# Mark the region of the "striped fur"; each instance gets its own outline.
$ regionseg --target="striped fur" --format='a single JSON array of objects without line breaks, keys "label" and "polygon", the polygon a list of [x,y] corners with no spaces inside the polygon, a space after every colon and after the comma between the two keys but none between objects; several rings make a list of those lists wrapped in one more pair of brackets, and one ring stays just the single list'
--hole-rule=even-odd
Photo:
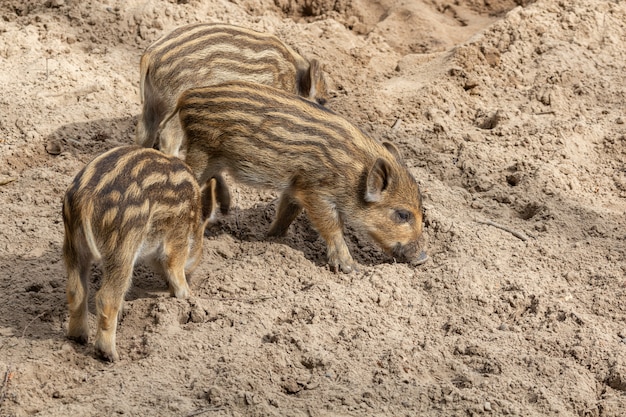
[{"label": "striped fur", "polygon": [[[273,35],[225,24],[191,24],[177,29],[153,43],[143,54],[140,64],[140,92],[143,108],[137,128],[136,143],[145,147],[153,147],[156,143],[156,132],[159,124],[165,115],[172,111],[180,94],[186,89],[208,85],[213,85],[232,80],[243,80],[268,85],[294,93],[323,104],[327,98],[326,84],[319,64],[315,59],[309,62]],[[177,155],[181,139],[180,129],[173,122],[165,131],[161,132],[160,147],[165,153]]]},{"label": "striped fur", "polygon": [[[118,313],[125,294],[130,286],[133,269],[137,259],[144,258],[166,276],[172,295],[186,298],[190,293],[186,277],[197,265],[201,257],[203,234],[206,222],[202,220],[202,199],[200,187],[188,167],[179,159],[166,156],[156,150],[130,146],[116,148],[99,156],[89,163],[77,174],[65,195],[62,212],[65,229],[63,253],[68,275],[67,296],[70,314],[68,337],[86,343],[88,339],[88,312],[87,307],[90,266],[93,261],[101,262],[103,274],[101,287],[96,295],[96,309],[98,326],[95,345],[99,355],[106,360],[116,360],[115,338]],[[213,191],[215,181],[211,183]]]},{"label": "striped fur", "polygon": [[344,219],[369,234],[383,249],[400,260],[407,261],[425,258],[418,245],[422,231],[422,204],[418,185],[391,144],[375,142],[347,120],[323,107],[294,95],[271,87],[242,82],[229,82],[223,84],[189,90],[181,95],[176,109],[163,123],[178,113],[180,123],[186,136],[186,161],[200,182],[205,181],[227,171],[238,181],[255,186],[272,188],[282,191],[276,218],[270,229],[270,235],[282,235],[303,208],[327,244],[329,262],[332,268],[348,272],[356,267],[343,238]]}]

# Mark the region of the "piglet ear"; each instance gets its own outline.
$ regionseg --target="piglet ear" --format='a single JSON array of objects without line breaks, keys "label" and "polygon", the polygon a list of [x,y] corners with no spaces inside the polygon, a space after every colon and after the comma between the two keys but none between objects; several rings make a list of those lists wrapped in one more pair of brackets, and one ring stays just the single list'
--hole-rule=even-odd
[{"label": "piglet ear", "polygon": [[389,184],[391,173],[390,165],[387,161],[381,158],[378,158],[370,170],[367,178],[366,189],[364,198],[366,202],[379,202],[382,198],[382,194]]},{"label": "piglet ear", "polygon": [[300,80],[300,88],[301,94],[307,97],[312,101],[315,101],[319,104],[324,105],[327,100],[327,96],[326,85],[321,64],[316,59],[312,59],[309,64],[308,68]]},{"label": "piglet ear", "polygon": [[307,75],[309,79],[309,83],[310,89],[309,87],[308,95],[310,100],[315,100],[317,93],[317,82],[318,74],[320,71],[319,64],[317,60],[313,59],[310,63]]}]

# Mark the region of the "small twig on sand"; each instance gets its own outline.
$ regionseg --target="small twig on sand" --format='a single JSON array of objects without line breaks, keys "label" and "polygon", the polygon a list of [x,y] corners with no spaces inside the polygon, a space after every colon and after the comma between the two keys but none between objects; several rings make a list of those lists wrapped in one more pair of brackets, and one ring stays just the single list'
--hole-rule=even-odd
[{"label": "small twig on sand", "polygon": [[233,297],[201,297],[199,298],[207,300],[230,301],[238,301],[252,303],[256,301],[264,301],[270,299],[276,298],[276,296],[264,296],[260,297],[253,298]]},{"label": "small twig on sand", "polygon": [[478,223],[487,225],[492,226],[507,232],[518,238],[523,241],[527,241],[529,239],[527,235],[521,232],[512,229],[505,226],[489,220],[485,221],[479,220],[474,220]]},{"label": "small twig on sand", "polygon": [[11,373],[12,375],[11,367],[7,365],[7,370],[6,370],[2,384],[2,386],[0,386],[0,406],[1,406],[6,396],[6,394],[8,390],[8,383],[10,379]]},{"label": "small twig on sand", "polygon": [[198,409],[186,415],[186,417],[192,417],[208,412],[215,411],[219,411],[224,409],[224,407],[208,407],[206,408]]},{"label": "small twig on sand", "polygon": [[240,230],[239,219],[239,191],[237,188],[235,191],[236,196],[235,203],[235,220],[236,234],[237,238],[241,239],[242,234]]},{"label": "small twig on sand", "polygon": [[8,184],[16,180],[18,178],[10,177],[2,177],[4,178],[0,178],[0,186]]},{"label": "small twig on sand", "polygon": [[27,324],[23,330],[22,334],[22,338],[24,338],[25,337],[25,333],[29,326],[33,323],[38,319],[42,318],[41,317],[49,312],[49,310],[48,310],[41,313],[34,318]]}]

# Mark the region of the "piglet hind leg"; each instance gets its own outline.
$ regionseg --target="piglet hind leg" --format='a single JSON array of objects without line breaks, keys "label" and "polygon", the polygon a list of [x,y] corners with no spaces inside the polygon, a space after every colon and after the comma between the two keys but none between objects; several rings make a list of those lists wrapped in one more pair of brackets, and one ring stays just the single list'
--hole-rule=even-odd
[{"label": "piglet hind leg", "polygon": [[156,134],[155,130],[152,126],[151,116],[148,114],[145,108],[139,118],[136,128],[136,134],[135,143],[140,146],[145,147],[154,147],[156,140]]},{"label": "piglet hind leg", "polygon": [[95,344],[96,353],[101,359],[112,362],[119,359],[116,349],[116,331],[119,315],[126,292],[130,286],[133,269],[133,265],[132,261],[125,262],[121,259],[103,261],[103,276],[102,285],[96,295],[97,330]]},{"label": "piglet hind leg", "polygon": [[204,219],[208,219],[208,224],[214,224],[217,220],[217,209],[219,205],[220,212],[224,215],[228,214],[230,206],[230,193],[227,185],[222,176],[218,174],[206,183],[202,190],[202,214]]},{"label": "piglet hind leg", "polygon": [[88,324],[88,298],[91,257],[86,255],[78,256],[74,250],[68,246],[71,245],[66,242],[64,249],[64,255],[68,277],[66,293],[69,311],[69,323],[67,337],[82,344],[87,344],[89,331]]},{"label": "piglet hind leg", "polygon": [[164,255],[162,266],[163,273],[168,283],[171,295],[177,298],[187,298],[191,296],[191,291],[188,285],[185,273],[185,265],[189,254],[189,250],[186,237],[184,242],[166,242],[164,249]]},{"label": "piglet hind leg", "polygon": [[300,204],[295,199],[290,190],[283,192],[280,198],[277,210],[276,217],[271,226],[268,233],[268,236],[273,237],[280,237],[285,235],[290,225],[301,212],[302,208]]},{"label": "piglet hind leg", "polygon": [[[159,125],[168,112],[168,107],[159,94],[153,87],[148,75],[142,75],[144,86],[143,84],[142,111],[137,122],[135,143],[143,147],[153,148],[154,147],[158,148],[159,144],[157,142]],[[142,66],[145,64],[142,61]]]},{"label": "piglet hind leg", "polygon": [[161,102],[151,97],[143,103],[142,113],[140,114],[136,128],[136,134],[135,143],[140,146],[149,148],[158,147],[157,139],[158,135],[158,127],[164,116],[164,107]]},{"label": "piglet hind leg", "polygon": [[214,177],[216,182],[215,183],[215,195],[220,207],[220,211],[223,215],[227,215],[229,211],[231,198],[230,194],[229,189],[222,175],[217,173]]}]

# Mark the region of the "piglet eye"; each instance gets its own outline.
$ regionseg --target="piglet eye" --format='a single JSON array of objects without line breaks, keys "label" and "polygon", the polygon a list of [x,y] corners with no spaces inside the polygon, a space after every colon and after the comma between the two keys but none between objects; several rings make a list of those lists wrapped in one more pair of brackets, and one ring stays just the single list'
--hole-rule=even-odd
[{"label": "piglet eye", "polygon": [[410,211],[406,210],[395,210],[394,215],[394,221],[398,223],[406,223],[410,222],[413,218],[413,214]]}]

